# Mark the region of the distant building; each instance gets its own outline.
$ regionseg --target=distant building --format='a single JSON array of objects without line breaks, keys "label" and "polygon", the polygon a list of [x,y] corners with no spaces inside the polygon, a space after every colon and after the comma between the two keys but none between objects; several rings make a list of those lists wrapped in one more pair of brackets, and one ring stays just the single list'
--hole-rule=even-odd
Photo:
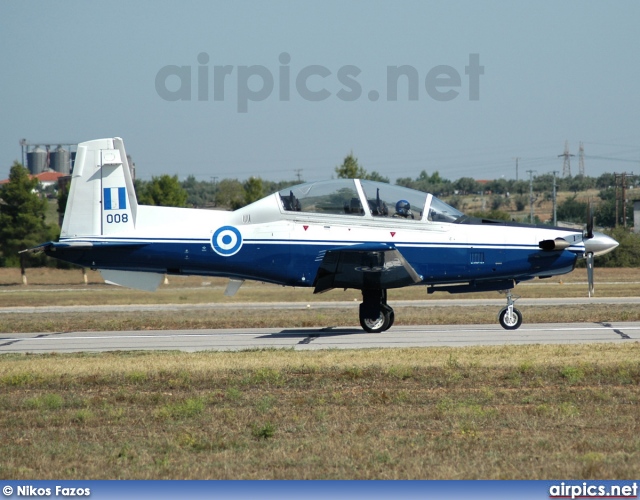
[{"label": "distant building", "polygon": [[[29,175],[30,179],[37,178],[42,187],[47,187],[55,184],[56,185],[58,184],[58,180],[62,177],[68,176],[69,175],[60,172],[48,171],[46,172],[42,172],[38,174],[34,175]],[[0,185],[8,183],[9,179],[0,180]]]}]

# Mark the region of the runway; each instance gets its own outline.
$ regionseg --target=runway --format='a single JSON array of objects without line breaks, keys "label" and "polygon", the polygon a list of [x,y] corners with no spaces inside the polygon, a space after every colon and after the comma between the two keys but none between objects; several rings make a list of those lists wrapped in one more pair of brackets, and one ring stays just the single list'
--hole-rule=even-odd
[{"label": "runway", "polygon": [[[0,307],[0,314],[46,314],[87,312],[92,313],[139,311],[177,311],[211,309],[269,309],[292,310],[309,308],[314,309],[332,309],[336,308],[355,309],[359,307],[360,301],[327,301],[299,302],[224,302],[193,304],[131,304],[109,305],[33,306]],[[568,298],[524,298],[517,301],[517,308],[523,308],[529,306],[546,306],[604,304],[615,304],[640,305],[640,297],[570,297]],[[497,307],[496,312],[507,303],[504,298],[488,299],[470,299],[457,297],[453,299],[407,300],[396,300],[388,302],[394,307],[471,307],[486,306]]]},{"label": "runway", "polygon": [[357,328],[291,328],[182,330],[150,331],[81,332],[0,334],[0,353],[46,353],[93,352],[127,350],[176,350],[190,352],[209,350],[224,351],[234,351],[252,349],[288,349],[299,350],[428,347],[446,346],[452,347],[491,345],[556,344],[600,343],[625,343],[640,341],[640,322],[618,322],[614,323],[552,324],[528,324],[515,331],[507,331],[496,325],[394,326],[387,332],[376,334],[368,334]]}]

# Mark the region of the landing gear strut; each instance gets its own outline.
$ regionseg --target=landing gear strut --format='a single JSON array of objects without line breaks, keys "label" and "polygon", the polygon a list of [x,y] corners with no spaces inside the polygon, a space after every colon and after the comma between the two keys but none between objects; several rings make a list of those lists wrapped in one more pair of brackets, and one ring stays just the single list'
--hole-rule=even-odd
[{"label": "landing gear strut", "polygon": [[387,303],[387,290],[385,289],[362,290],[363,298],[363,302],[360,304],[359,313],[360,324],[365,331],[371,333],[377,333],[388,330],[393,324],[395,319],[393,310]]},{"label": "landing gear strut", "polygon": [[504,329],[510,330],[514,330],[520,327],[522,323],[522,315],[520,311],[514,307],[515,301],[521,297],[512,295],[511,290],[503,290],[498,293],[505,293],[507,300],[507,306],[500,310],[498,317],[500,324]]}]

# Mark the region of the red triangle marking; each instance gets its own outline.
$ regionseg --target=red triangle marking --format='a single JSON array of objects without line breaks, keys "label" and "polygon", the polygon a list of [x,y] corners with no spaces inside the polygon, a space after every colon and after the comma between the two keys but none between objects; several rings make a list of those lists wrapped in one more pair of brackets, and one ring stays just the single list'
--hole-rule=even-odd
[{"label": "red triangle marking", "polygon": [[391,236],[394,237],[396,233],[397,232],[390,232]]},{"label": "red triangle marking", "polygon": [[307,225],[303,225],[304,230],[306,231],[307,230],[309,226]]}]

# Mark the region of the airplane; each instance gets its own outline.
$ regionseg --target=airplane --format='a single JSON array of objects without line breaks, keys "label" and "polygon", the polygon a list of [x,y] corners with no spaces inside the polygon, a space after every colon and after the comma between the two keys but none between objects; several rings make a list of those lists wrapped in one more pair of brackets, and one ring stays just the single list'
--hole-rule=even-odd
[{"label": "airplane", "polygon": [[593,292],[593,258],[611,251],[619,244],[613,238],[593,231],[593,215],[588,219],[587,231],[468,217],[431,194],[394,185],[362,179],[334,179],[291,186],[235,211],[225,211],[138,205],[122,138],[108,138],[79,143],[59,241],[45,243],[26,251],[44,251],[48,256],[100,271],[106,282],[136,289],[155,290],[166,275],[198,275],[230,278],[225,295],[234,295],[246,279],[294,287],[314,287],[314,294],[340,288],[361,290],[362,300],[359,309],[360,326],[367,332],[379,333],[392,327],[396,315],[387,301],[388,289],[424,285],[428,292],[464,293],[496,290],[506,294],[507,304],[497,314],[501,327],[513,331],[522,325],[522,313],[514,307],[516,297],[511,292],[518,282],[570,273],[580,257],[587,260],[589,291]]}]

